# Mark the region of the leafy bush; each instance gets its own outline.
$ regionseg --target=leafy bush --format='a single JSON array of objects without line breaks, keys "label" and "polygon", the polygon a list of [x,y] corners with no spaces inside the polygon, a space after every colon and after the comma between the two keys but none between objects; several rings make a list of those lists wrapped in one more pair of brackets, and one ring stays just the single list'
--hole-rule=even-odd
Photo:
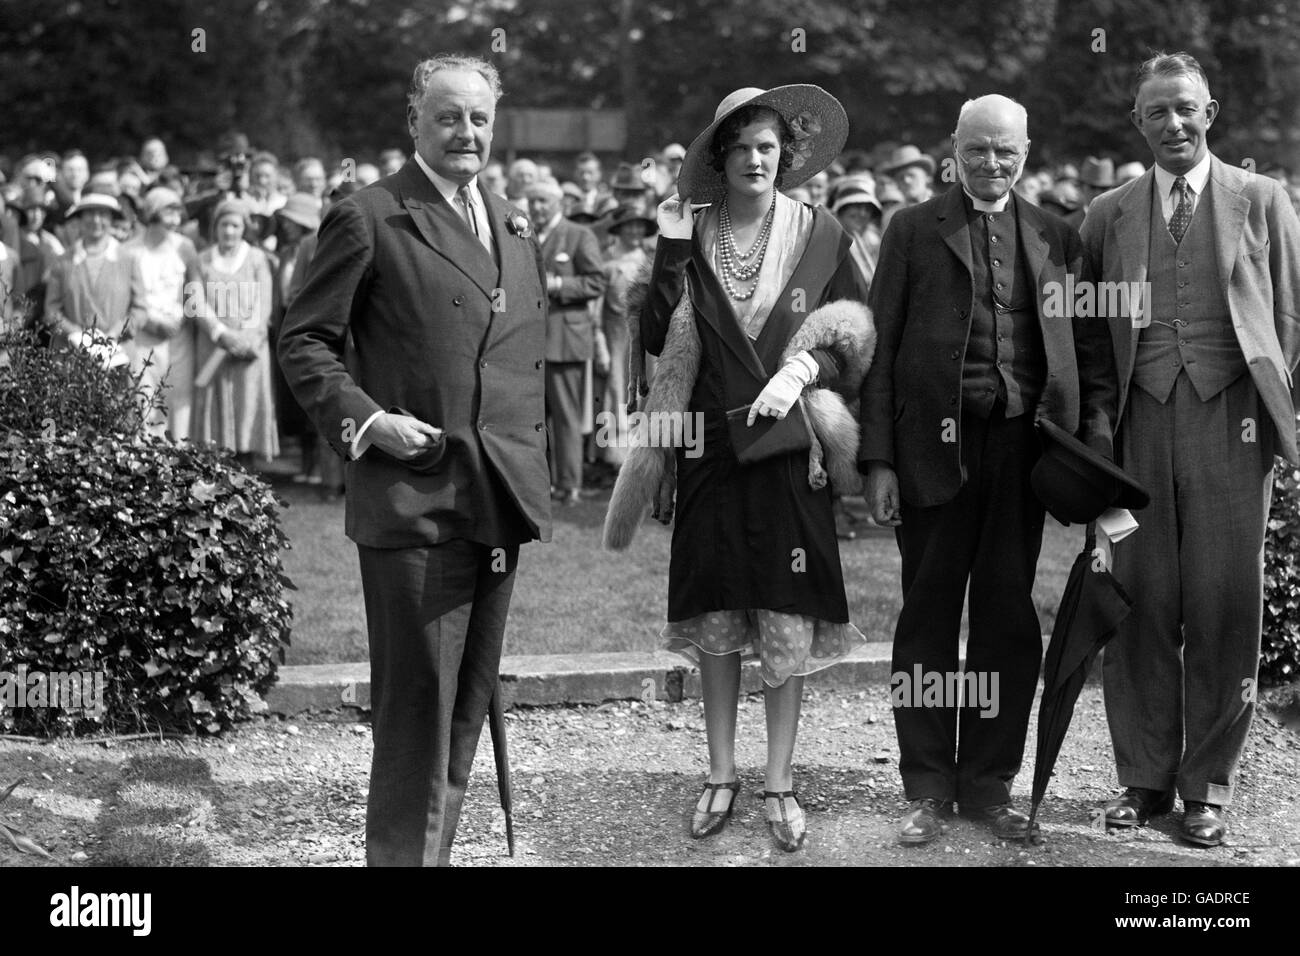
[{"label": "leafy bush", "polygon": [[0,356],[8,354],[0,369],[0,434],[14,431],[26,435],[48,436],[67,430],[100,433],[117,431],[134,434],[153,407],[163,408],[163,399],[158,392],[148,393],[141,385],[144,369],[133,372],[126,366],[108,367],[88,350],[69,346],[44,347],[35,331],[21,330],[6,336],[0,344]]},{"label": "leafy bush", "polygon": [[1300,677],[1300,470],[1286,464],[1279,464],[1274,473],[1274,489],[1266,536],[1264,577],[1265,589],[1261,677],[1275,681],[1290,681]]},{"label": "leafy bush", "polygon": [[[39,706],[0,709],[0,729],[47,734],[166,728],[216,732],[260,710],[288,642],[291,614],[282,589],[293,586],[283,574],[279,552],[288,545],[278,523],[278,503],[269,486],[234,463],[228,451],[147,437],[139,433],[140,416],[148,405],[131,376],[84,361],[87,353],[65,348],[27,354],[40,346],[12,339],[7,343],[12,368],[0,373],[0,449],[0,669],[10,674],[103,673],[104,710],[94,713]],[[10,406],[16,379],[31,383],[34,368],[47,374],[41,400]],[[84,424],[88,420],[107,427],[103,432]]]}]

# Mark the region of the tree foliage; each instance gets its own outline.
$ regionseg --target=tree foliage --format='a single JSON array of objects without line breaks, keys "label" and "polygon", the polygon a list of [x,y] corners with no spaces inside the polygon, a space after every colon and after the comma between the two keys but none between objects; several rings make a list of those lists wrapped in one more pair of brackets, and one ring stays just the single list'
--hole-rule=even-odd
[{"label": "tree foliage", "polygon": [[[718,101],[734,88],[796,82],[821,84],[843,100],[851,118],[851,146],[910,140],[932,148],[945,142],[964,99],[997,90],[1026,102],[1037,159],[1105,152],[1124,158],[1146,159],[1145,147],[1128,121],[1130,79],[1137,63],[1155,49],[1186,49],[1203,61],[1223,108],[1214,144],[1227,158],[1299,163],[1300,143],[1300,9],[1284,0],[972,0],[956,4],[926,0],[624,0],[598,4],[565,0],[149,0],[62,1],[6,0],[8,27],[0,36],[0,94],[7,106],[7,149],[80,147],[95,155],[135,150],[144,136],[161,132],[179,155],[210,147],[222,132],[236,126],[281,155],[360,156],[406,142],[404,95],[412,65],[435,50],[463,50],[490,58],[501,68],[507,92],[501,106],[623,107],[628,113],[629,156],[690,136],[707,124]],[[196,51],[194,30],[204,30],[204,51]]]}]

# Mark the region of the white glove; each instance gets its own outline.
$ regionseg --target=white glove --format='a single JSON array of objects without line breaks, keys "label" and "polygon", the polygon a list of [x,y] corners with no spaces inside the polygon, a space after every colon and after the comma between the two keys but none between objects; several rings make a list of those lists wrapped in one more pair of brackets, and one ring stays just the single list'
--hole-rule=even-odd
[{"label": "white glove", "polygon": [[804,351],[792,356],[770,380],[752,404],[747,419],[747,426],[752,425],[759,414],[784,419],[804,389],[816,380],[819,368],[808,352]]},{"label": "white glove", "polygon": [[682,199],[675,194],[658,205],[656,218],[659,236],[670,239],[690,239],[693,231],[693,214],[688,198]]}]

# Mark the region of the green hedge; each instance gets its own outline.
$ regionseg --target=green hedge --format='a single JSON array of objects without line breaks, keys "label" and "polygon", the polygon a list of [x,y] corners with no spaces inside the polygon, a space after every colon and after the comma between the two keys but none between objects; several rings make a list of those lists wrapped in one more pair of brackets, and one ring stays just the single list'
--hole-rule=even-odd
[{"label": "green hedge", "polygon": [[[141,436],[138,425],[145,402],[134,379],[120,369],[106,370],[80,349],[45,349],[20,336],[7,342],[11,366],[0,372],[0,670],[11,674],[101,673],[106,709],[99,714],[36,706],[0,709],[0,730],[42,734],[167,729],[217,731],[264,708],[262,697],[274,682],[289,639],[291,615],[279,552],[288,545],[278,523],[278,501],[265,481],[244,471],[225,450]],[[47,376],[43,384],[32,379],[34,369]]]},{"label": "green hedge", "polygon": [[1280,465],[1275,469],[1273,498],[1267,528],[1264,575],[1265,595],[1263,618],[1263,643],[1260,669],[1261,677],[1273,682],[1292,681],[1300,677],[1300,470],[1288,465]]}]

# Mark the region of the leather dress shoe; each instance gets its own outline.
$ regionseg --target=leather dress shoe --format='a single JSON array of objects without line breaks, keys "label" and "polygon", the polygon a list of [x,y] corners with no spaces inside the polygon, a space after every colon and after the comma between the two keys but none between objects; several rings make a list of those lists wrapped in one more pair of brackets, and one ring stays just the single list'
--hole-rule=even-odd
[{"label": "leather dress shoe", "polygon": [[952,816],[952,802],[939,800],[934,798],[920,798],[911,802],[908,814],[904,817],[899,833],[899,843],[906,845],[918,845],[931,842],[941,835],[944,825],[943,821]]},{"label": "leather dress shoe", "polygon": [[[1029,831],[1029,815],[1015,809],[1012,804],[1006,803],[976,808],[961,808],[961,815],[965,818],[988,826],[997,838],[1005,840],[1023,840]],[[1033,829],[1036,836],[1039,832],[1039,827],[1036,821]]]},{"label": "leather dress shoe", "polygon": [[1212,847],[1221,845],[1226,833],[1226,826],[1222,807],[1204,802],[1184,800],[1184,817],[1181,830],[1183,836],[1187,841],[1201,846]]},{"label": "leather dress shoe", "polygon": [[1173,793],[1138,787],[1128,787],[1121,795],[1107,802],[1104,806],[1106,826],[1111,827],[1132,827],[1145,825],[1151,816],[1168,813],[1173,808]]}]

